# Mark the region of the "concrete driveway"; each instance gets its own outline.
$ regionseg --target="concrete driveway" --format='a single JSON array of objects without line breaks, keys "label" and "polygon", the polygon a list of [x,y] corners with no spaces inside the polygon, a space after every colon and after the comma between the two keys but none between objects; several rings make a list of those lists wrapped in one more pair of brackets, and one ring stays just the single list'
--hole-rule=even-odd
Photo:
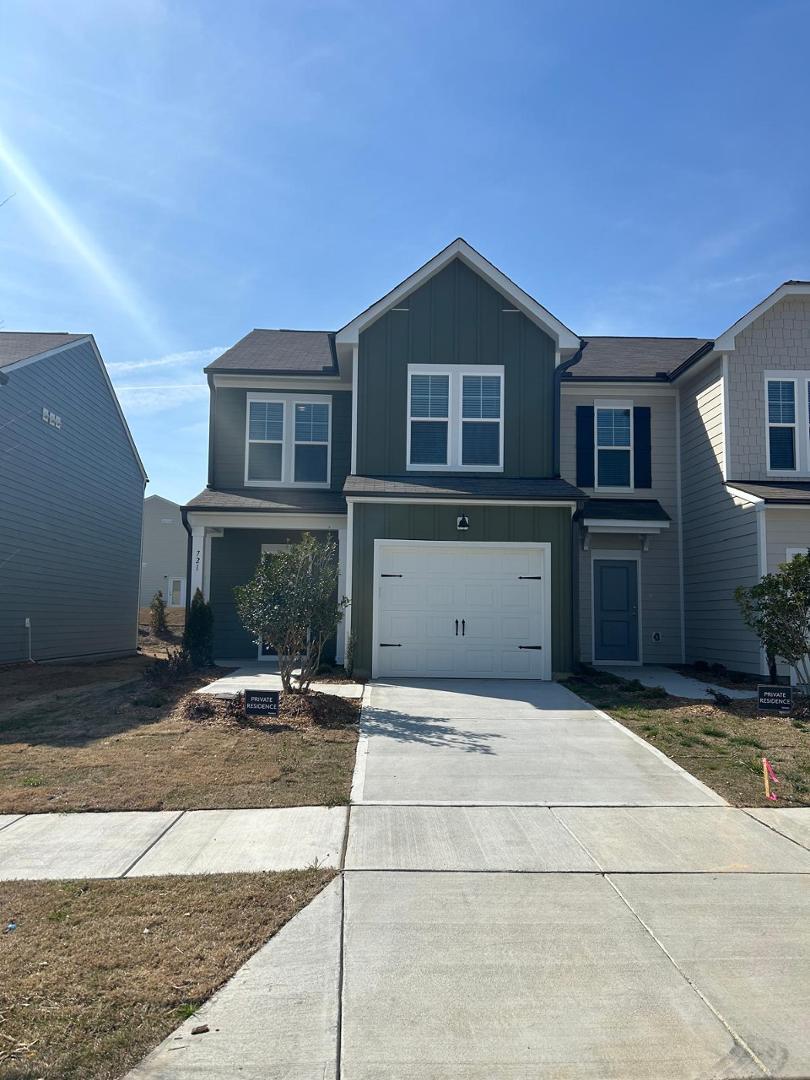
[{"label": "concrete driveway", "polygon": [[[237,1074],[248,1080],[706,1080],[810,1077],[810,810],[748,812],[732,808],[660,754],[563,688],[549,683],[483,682],[373,684],[365,703],[343,875],[271,940],[230,983],[132,1073],[133,1080],[213,1080]],[[197,1038],[190,1030],[203,1021],[211,1033]]]},{"label": "concrete driveway", "polygon": [[374,683],[369,688],[363,710],[362,736],[352,796],[352,802],[457,805],[722,805],[723,800],[646,743],[558,684],[533,681],[475,680],[405,681],[398,683]]}]

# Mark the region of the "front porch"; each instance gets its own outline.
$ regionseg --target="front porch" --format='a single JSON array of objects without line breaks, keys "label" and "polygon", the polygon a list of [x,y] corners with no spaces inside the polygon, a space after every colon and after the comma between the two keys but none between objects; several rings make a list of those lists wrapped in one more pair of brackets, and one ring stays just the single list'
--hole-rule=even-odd
[{"label": "front porch", "polygon": [[[299,541],[306,531],[317,537],[333,536],[338,546],[339,571],[338,592],[341,596],[346,594],[346,561],[347,555],[346,516],[337,514],[240,513],[187,511],[187,520],[191,535],[190,564],[190,598],[198,587],[211,605],[214,617],[214,656],[231,658],[236,661],[262,661],[261,651],[242,626],[236,610],[233,590],[250,579],[264,551],[276,551]],[[323,657],[328,662],[343,663],[345,652],[345,633],[342,625],[335,641]],[[274,657],[265,657],[272,670]]]}]

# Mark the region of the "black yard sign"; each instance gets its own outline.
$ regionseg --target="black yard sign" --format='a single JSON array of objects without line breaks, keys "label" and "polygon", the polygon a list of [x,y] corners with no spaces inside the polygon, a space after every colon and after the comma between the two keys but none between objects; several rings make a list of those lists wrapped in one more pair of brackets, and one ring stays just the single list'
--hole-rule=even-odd
[{"label": "black yard sign", "polygon": [[265,716],[278,717],[279,711],[280,691],[266,691],[246,689],[244,693],[244,709],[245,715],[254,716]]},{"label": "black yard sign", "polygon": [[783,715],[791,715],[793,700],[792,687],[786,685],[760,684],[758,688],[758,711],[762,713],[775,713]]}]

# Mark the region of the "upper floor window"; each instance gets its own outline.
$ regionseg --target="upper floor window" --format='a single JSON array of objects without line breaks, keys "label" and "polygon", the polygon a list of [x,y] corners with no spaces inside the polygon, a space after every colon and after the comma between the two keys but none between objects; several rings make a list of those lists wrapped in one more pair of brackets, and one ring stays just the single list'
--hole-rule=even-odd
[{"label": "upper floor window", "polygon": [[275,484],[324,487],[329,485],[331,405],[330,398],[310,397],[296,400],[295,396],[259,394],[248,395],[245,467],[245,485],[260,486]]},{"label": "upper floor window", "polygon": [[501,470],[503,458],[503,367],[483,367],[465,368],[455,365],[444,368],[427,365],[410,365],[408,403],[408,467],[415,469],[448,469]]},{"label": "upper floor window", "polygon": [[605,405],[596,404],[594,409],[595,431],[595,468],[597,488],[631,488],[633,484],[633,411],[631,403],[616,403]]},{"label": "upper floor window", "polygon": [[792,379],[767,379],[768,453],[768,469],[772,471],[794,471],[796,467],[796,382]]}]

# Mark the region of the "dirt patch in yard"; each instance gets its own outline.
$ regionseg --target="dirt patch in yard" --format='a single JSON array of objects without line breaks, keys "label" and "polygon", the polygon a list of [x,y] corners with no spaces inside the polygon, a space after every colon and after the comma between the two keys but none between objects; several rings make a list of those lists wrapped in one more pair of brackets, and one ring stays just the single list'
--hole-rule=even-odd
[{"label": "dirt patch in yard", "polygon": [[280,873],[240,874],[85,882],[0,882],[0,914],[3,928],[13,919],[17,930],[0,935],[0,1075],[7,1080],[115,1080],[187,1018],[259,948],[324,887],[334,874],[323,869]]},{"label": "dirt patch in yard", "polygon": [[0,717],[12,705],[50,694],[101,683],[120,683],[141,678],[151,661],[150,656],[134,655],[128,657],[108,660],[66,663],[26,663],[0,666]]},{"label": "dirt patch in yard", "polygon": [[[741,700],[721,705],[672,697],[659,690],[644,688],[637,682],[621,680],[602,672],[593,672],[566,680],[565,685],[659,749],[733,805],[753,807],[776,806],[810,806],[810,713],[789,718],[757,715],[756,700]],[[781,782],[773,786],[778,798],[775,804],[765,798],[762,771],[762,756],[768,758]]]},{"label": "dirt patch in yard", "polygon": [[338,804],[348,802],[356,745],[359,702],[324,695],[282,697],[281,716],[273,721],[247,719],[235,705],[191,693],[225,672],[220,669],[192,675],[168,686],[157,686],[140,677],[121,685],[86,685],[25,698],[0,707],[0,813],[93,810],[137,810],[239,808]]}]

